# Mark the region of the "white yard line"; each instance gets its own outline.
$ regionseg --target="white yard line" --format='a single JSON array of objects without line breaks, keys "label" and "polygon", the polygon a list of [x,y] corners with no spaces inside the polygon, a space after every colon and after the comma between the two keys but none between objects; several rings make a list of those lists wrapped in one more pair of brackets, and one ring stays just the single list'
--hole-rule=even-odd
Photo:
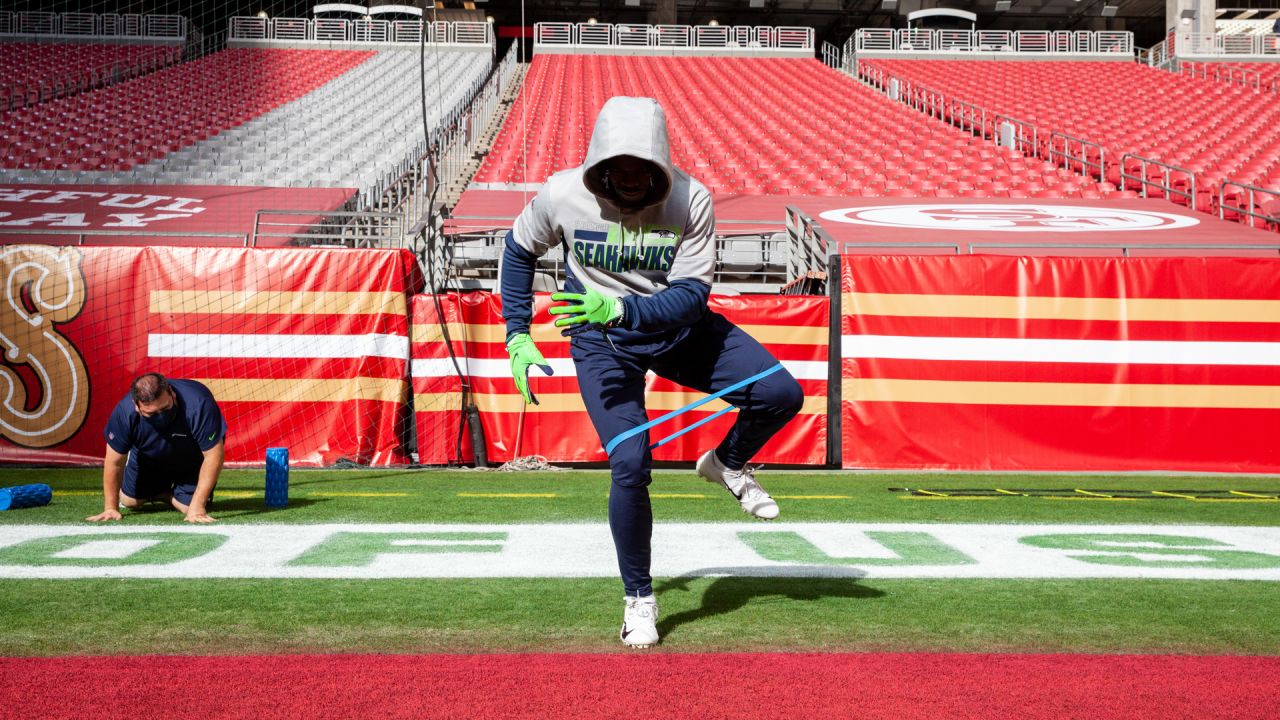
[{"label": "white yard line", "polygon": [[[774,523],[692,524],[662,523],[654,527],[654,575],[660,577],[713,575],[896,578],[1151,578],[1280,580],[1280,528],[1214,526]],[[618,570],[608,527],[602,523],[581,524],[455,525],[397,524],[369,525],[220,525],[213,527],[118,525],[109,527],[49,526],[0,526],[0,578],[76,578],[109,577],[164,578],[381,578],[614,577]]]}]

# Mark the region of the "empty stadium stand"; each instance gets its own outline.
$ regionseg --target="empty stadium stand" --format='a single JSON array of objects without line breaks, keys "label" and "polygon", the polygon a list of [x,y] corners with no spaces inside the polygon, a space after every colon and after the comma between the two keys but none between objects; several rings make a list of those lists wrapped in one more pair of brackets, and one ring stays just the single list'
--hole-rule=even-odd
[{"label": "empty stadium stand", "polygon": [[[1160,71],[1139,64],[1075,62],[1001,62],[905,60],[876,60],[860,62],[860,73],[879,71],[917,85],[947,89],[948,94],[1040,128],[1069,134],[1102,145],[1107,154],[1106,182],[1122,184],[1121,157],[1131,154],[1177,167],[1169,181],[1184,192],[1195,179],[1196,209],[1211,210],[1223,180],[1269,188],[1280,188],[1280,104],[1243,87]],[[1122,169],[1125,174],[1142,172],[1133,160]]]},{"label": "empty stadium stand", "polygon": [[[143,183],[158,177],[179,180],[186,178],[212,184],[370,188],[390,166],[406,157],[423,136],[422,103],[419,93],[418,58],[415,52],[388,51],[371,54],[368,60],[303,97],[153,162],[134,168],[132,176]],[[428,122],[433,128],[465,101],[488,72],[488,54],[446,52],[429,58],[427,104]]]},{"label": "empty stadium stand", "polygon": [[[104,89],[0,114],[0,167],[19,170],[127,171],[244,123],[317,88],[371,57],[372,52],[231,49]],[[10,181],[22,181],[21,175],[7,175]]]},{"label": "empty stadium stand", "polygon": [[542,183],[551,173],[579,164],[584,157],[597,110],[612,95],[645,95],[657,98],[667,111],[674,162],[702,181],[716,195],[804,195],[980,197],[1098,197],[1114,190],[1051,164],[1016,153],[919,114],[813,60],[730,57],[653,57],[610,55],[538,55],[532,63],[522,93],[472,186],[478,189],[519,189]]}]

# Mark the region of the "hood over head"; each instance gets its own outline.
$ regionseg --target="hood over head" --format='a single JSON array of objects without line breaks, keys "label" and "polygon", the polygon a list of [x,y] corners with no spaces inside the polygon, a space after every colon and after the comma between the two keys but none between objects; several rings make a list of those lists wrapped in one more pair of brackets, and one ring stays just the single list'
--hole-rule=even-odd
[{"label": "hood over head", "polygon": [[628,205],[609,187],[604,165],[609,159],[625,155],[641,159],[654,165],[653,185],[639,206],[646,207],[663,202],[670,193],[674,174],[670,158],[670,145],[665,114],[660,104],[655,99],[617,96],[607,101],[597,117],[584,164],[583,181],[587,189],[596,196],[618,206]]}]

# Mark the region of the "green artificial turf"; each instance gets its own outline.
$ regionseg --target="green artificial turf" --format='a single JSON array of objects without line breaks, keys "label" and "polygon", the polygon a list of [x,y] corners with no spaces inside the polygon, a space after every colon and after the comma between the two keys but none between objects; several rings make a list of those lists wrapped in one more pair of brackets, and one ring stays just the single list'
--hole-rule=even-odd
[{"label": "green artificial turf", "polygon": [[[95,580],[7,580],[0,584],[0,611],[7,627],[0,637],[0,655],[139,654],[221,654],[318,652],[564,652],[620,650],[616,634],[623,606],[617,581],[600,579],[410,580]],[[1280,615],[1274,612],[1274,583],[1149,580],[877,580],[720,577],[656,581],[665,651],[924,651],[1111,652],[1206,654],[1280,654]]]},{"label": "green artificial turf", "polygon": [[[617,579],[579,579],[264,580],[260,579],[7,579],[0,583],[0,655],[163,653],[617,651],[622,594]],[[735,577],[658,578],[664,651],[788,651],[837,650],[1097,652],[1280,654],[1280,613],[1275,613],[1276,584],[1268,581],[875,579]],[[1280,492],[1280,477],[966,475],[765,471],[760,479],[778,499],[784,515],[770,528],[798,522],[1093,523],[1271,526],[1280,524],[1280,502],[1257,499],[1195,500],[1155,495],[1146,500],[1064,499],[1015,496],[973,499],[916,496],[887,488],[1086,489],[1096,491],[1242,490],[1262,494]],[[518,523],[605,522],[608,475],[603,471],[521,473],[387,470],[311,471],[292,471],[289,508],[269,511],[262,504],[262,470],[227,471],[213,515],[222,523]],[[78,525],[101,508],[99,469],[0,471],[0,487],[42,481],[55,489],[49,506],[0,512],[0,524]],[[687,472],[657,472],[652,489],[657,522],[742,522],[745,518],[727,495]],[[126,513],[123,525],[177,525],[181,516],[163,508]]]},{"label": "green artificial turf", "polygon": [[[1250,525],[1280,525],[1280,501],[1238,496],[1227,499],[1194,500],[1153,494],[1143,499],[1105,499],[1082,494],[1067,498],[1010,496],[992,497],[932,497],[892,491],[888,488],[963,489],[1038,489],[1106,491],[1246,491],[1280,496],[1280,477],[1261,477],[884,474],[838,472],[773,472],[765,471],[758,476],[782,506],[782,522],[1115,523]],[[606,470],[528,473],[373,469],[365,470],[292,470],[289,508],[269,511],[263,504],[263,470],[225,471],[212,515],[226,523],[329,523],[333,522],[476,523],[603,522],[610,479]],[[74,524],[101,510],[101,471],[97,469],[0,469],[0,487],[37,482],[52,486],[54,500],[49,506],[0,513],[0,524]],[[657,471],[651,489],[657,521],[709,522],[745,519],[726,492],[701,480],[691,471]],[[152,506],[140,512],[126,512],[126,522],[140,518],[148,524],[180,523],[177,513]]]}]

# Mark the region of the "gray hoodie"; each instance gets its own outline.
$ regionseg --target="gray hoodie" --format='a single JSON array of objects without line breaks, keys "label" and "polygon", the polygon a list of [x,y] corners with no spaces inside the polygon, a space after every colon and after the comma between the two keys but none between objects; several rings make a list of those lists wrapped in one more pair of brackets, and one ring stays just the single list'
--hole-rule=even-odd
[{"label": "gray hoodie", "polygon": [[[625,325],[636,330],[652,331],[687,324],[688,311],[665,319],[664,302],[636,302],[671,288],[679,280],[703,285],[703,308],[715,263],[714,218],[710,194],[702,184],[672,165],[665,115],[659,103],[649,98],[615,97],[606,102],[597,118],[584,165],[552,175],[517,219],[509,237],[500,282],[509,333],[527,330],[531,297],[532,265],[519,260],[540,257],[556,244],[564,244],[567,267],[566,290],[577,291],[585,284],[608,296],[624,298],[628,314]],[[639,158],[655,165],[654,182],[640,209],[621,207],[603,175],[604,162],[621,154]]]}]

